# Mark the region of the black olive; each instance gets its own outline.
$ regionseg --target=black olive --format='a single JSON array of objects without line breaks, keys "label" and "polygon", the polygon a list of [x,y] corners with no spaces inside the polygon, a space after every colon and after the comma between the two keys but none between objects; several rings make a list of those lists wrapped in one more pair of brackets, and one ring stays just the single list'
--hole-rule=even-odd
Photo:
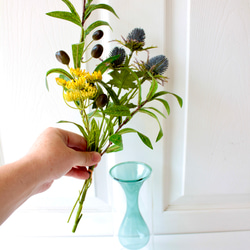
[{"label": "black olive", "polygon": [[68,55],[65,51],[59,50],[61,51],[57,51],[55,55],[58,61],[62,63],[63,64],[64,64],[68,65],[70,61],[70,57]]},{"label": "black olive", "polygon": [[94,32],[92,36],[93,40],[98,40],[102,38],[104,33],[103,32],[102,30],[98,30]]},{"label": "black olive", "polygon": [[106,94],[101,94],[101,96],[100,94],[96,100],[96,106],[102,108],[108,103],[108,99]]},{"label": "black olive", "polygon": [[98,44],[96,45],[92,48],[91,54],[93,56],[91,57],[98,58],[102,55],[103,50],[103,46],[99,44]]}]

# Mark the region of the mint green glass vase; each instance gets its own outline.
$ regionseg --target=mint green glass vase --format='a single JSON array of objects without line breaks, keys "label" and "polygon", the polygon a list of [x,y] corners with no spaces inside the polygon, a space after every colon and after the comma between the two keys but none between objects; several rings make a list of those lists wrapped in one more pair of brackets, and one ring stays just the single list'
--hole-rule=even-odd
[{"label": "mint green glass vase", "polygon": [[150,237],[150,233],[148,227],[141,214],[138,203],[139,192],[143,183],[151,174],[152,170],[147,164],[139,162],[124,162],[114,166],[110,171],[110,174],[113,179],[119,182],[123,189],[125,193],[126,197],[127,206],[125,215],[119,229],[118,236],[120,242],[125,248],[130,249],[139,249],[147,245],[149,241]]}]

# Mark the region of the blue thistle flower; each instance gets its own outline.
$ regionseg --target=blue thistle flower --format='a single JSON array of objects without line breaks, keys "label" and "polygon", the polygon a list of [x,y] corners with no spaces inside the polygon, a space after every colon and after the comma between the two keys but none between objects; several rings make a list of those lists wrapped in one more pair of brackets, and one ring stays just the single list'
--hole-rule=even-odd
[{"label": "blue thistle flower", "polygon": [[110,64],[115,68],[116,68],[122,65],[124,62],[126,55],[126,53],[124,49],[123,48],[115,47],[115,49],[114,47],[112,51],[111,51],[109,56],[112,57],[118,55],[119,55],[121,56]]},{"label": "blue thistle flower", "polygon": [[127,37],[127,41],[136,41],[140,43],[145,43],[145,33],[143,29],[139,28],[136,28],[134,29],[129,33]]},{"label": "blue thistle flower", "polygon": [[125,44],[125,46],[129,48],[132,51],[138,51],[143,50],[143,46],[145,45],[145,33],[143,29],[139,28],[135,28],[129,33],[126,40],[124,38]]},{"label": "blue thistle flower", "polygon": [[154,75],[161,75],[167,70],[168,66],[168,59],[163,55],[158,55],[148,60],[145,64],[146,69],[152,73]]}]

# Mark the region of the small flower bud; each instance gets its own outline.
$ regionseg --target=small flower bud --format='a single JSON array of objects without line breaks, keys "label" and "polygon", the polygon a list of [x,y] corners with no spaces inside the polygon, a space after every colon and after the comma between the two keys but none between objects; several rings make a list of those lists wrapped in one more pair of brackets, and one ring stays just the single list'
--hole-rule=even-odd
[{"label": "small flower bud", "polygon": [[59,50],[61,51],[57,51],[55,55],[58,61],[62,63],[63,64],[68,65],[70,61],[70,57],[68,55],[65,51]]},{"label": "small flower bud", "polygon": [[103,46],[99,44],[98,44],[96,45],[92,48],[91,54],[93,56],[91,57],[98,58],[102,55],[103,51]]},{"label": "small flower bud", "polygon": [[108,99],[106,94],[101,94],[101,96],[100,94],[96,100],[96,106],[102,108],[108,103]]},{"label": "small flower bud", "polygon": [[102,38],[104,33],[103,32],[102,30],[98,30],[94,32],[92,36],[93,41],[94,40],[98,40]]}]

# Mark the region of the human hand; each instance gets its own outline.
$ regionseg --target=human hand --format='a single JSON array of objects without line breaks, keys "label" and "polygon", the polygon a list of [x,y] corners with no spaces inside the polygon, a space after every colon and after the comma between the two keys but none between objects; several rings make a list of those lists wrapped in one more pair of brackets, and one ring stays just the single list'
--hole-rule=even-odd
[{"label": "human hand", "polygon": [[59,178],[65,175],[75,177],[75,178],[86,179],[90,176],[86,166],[92,166],[97,164],[101,159],[100,153],[94,152],[86,152],[87,146],[86,140],[81,136],[77,134],[60,129],[56,128],[48,128],[39,136],[29,152],[25,157],[29,160],[33,162],[33,167],[39,184],[34,191],[34,193],[42,192],[46,190],[50,187],[54,180]]}]

